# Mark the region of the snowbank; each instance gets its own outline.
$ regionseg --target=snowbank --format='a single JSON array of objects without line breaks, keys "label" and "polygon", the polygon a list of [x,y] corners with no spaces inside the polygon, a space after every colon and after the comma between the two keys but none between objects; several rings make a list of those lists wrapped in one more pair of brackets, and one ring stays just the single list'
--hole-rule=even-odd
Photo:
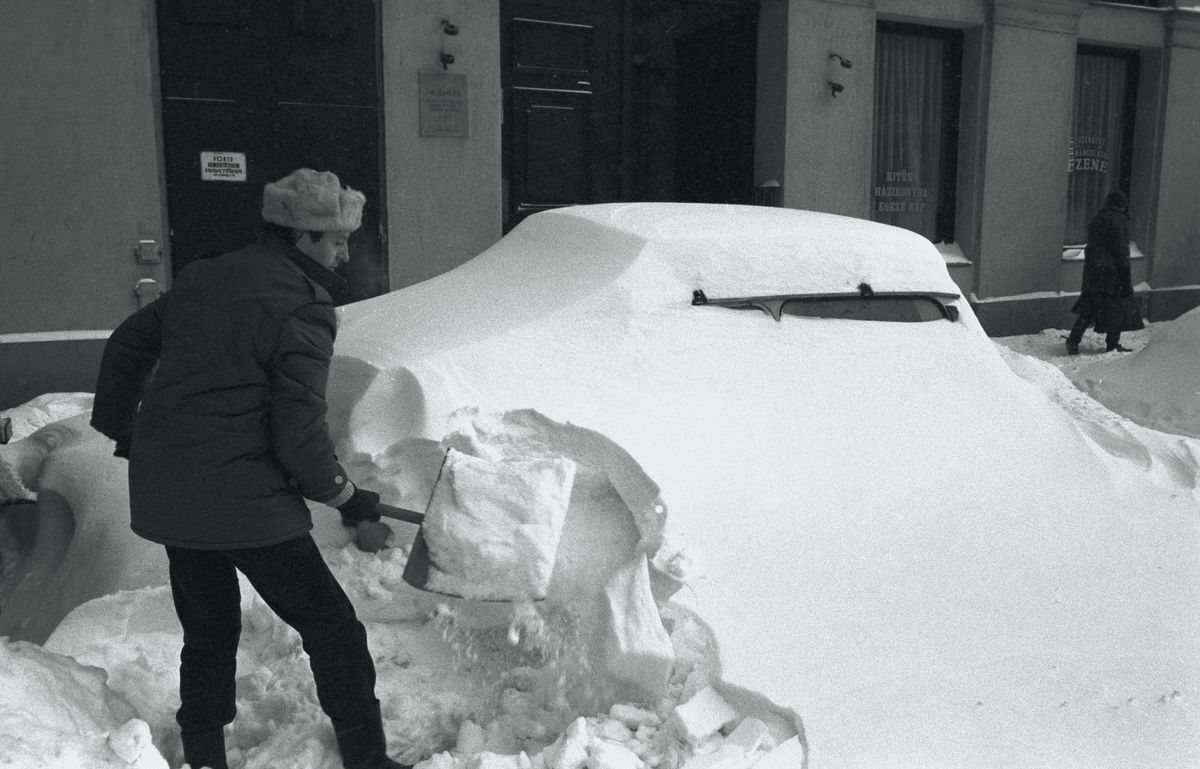
[{"label": "snowbank", "polygon": [[104,669],[82,665],[71,657],[53,653],[27,642],[9,642],[0,637],[0,760],[4,765],[26,769],[74,769],[81,767],[100,769],[167,769],[167,764],[153,744],[148,724],[137,717],[137,710],[107,685]]},{"label": "snowbank", "polygon": [[[455,418],[459,428],[446,441],[487,456],[558,456],[579,463],[548,598],[540,604],[488,605],[416,591],[402,581],[406,546],[368,555],[355,549],[333,513],[315,505],[316,538],[368,627],[390,750],[404,760],[444,767],[508,766],[559,767],[575,755],[597,769],[673,768],[709,754],[743,763],[802,755],[796,716],[730,689],[719,725],[705,722],[708,705],[672,715],[703,688],[706,701],[721,697],[716,648],[709,628],[687,608],[654,598],[648,558],[664,540],[665,511],[654,506],[658,490],[626,453],[602,436],[525,411],[504,416],[467,410]],[[83,730],[70,709],[39,708],[35,716],[44,728],[18,749],[39,758],[31,766],[58,766],[81,754],[106,767],[107,733],[118,748],[117,759],[135,755],[135,746],[155,744],[140,761],[181,760],[174,719],[180,632],[164,577],[157,586],[114,590],[77,606],[53,631],[40,653],[90,673],[68,673],[69,684],[46,691],[47,703],[64,696],[83,703],[91,720]],[[338,767],[331,730],[319,707],[299,638],[264,605],[243,579],[243,639],[239,650],[238,717],[230,729],[230,759],[236,767]],[[39,483],[56,463],[87,476],[108,465],[111,446],[101,440],[81,454],[70,447],[92,443],[74,421],[87,420],[81,415],[50,426],[74,437],[48,452]],[[58,562],[63,596],[80,595],[74,580],[93,581],[71,563]],[[102,502],[123,516],[127,504],[119,493],[76,500],[83,511]],[[117,562],[141,560],[130,550],[100,548]],[[683,571],[658,580],[659,591],[675,592]],[[77,545],[68,534],[50,537],[62,549]],[[411,541],[412,528],[397,523],[400,542]],[[114,568],[103,559],[75,557],[98,568]],[[93,704],[87,690],[105,693]],[[13,734],[23,733],[23,725],[13,720]]]},{"label": "snowbank", "polygon": [[1200,438],[1200,307],[1167,324],[1155,324],[1150,327],[1146,344],[1131,355],[1106,357],[1081,363],[1071,378],[1079,388],[1112,410],[1143,426],[1157,430]]}]

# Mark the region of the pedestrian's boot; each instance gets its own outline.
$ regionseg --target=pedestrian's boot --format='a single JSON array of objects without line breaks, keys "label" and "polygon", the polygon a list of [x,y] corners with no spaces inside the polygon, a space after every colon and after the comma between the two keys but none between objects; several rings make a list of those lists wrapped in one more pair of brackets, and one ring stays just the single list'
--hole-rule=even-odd
[{"label": "pedestrian's boot", "polygon": [[185,762],[193,769],[201,769],[205,767],[212,769],[228,769],[225,746],[223,727],[199,732],[181,732],[181,739]]},{"label": "pedestrian's boot", "polygon": [[1068,337],[1065,344],[1068,355],[1075,356],[1079,354],[1079,342],[1074,341]]},{"label": "pedestrian's boot", "polygon": [[386,751],[386,740],[380,711],[377,706],[362,723],[342,728],[335,728],[335,736],[343,764],[345,769],[412,769],[410,765],[401,764],[388,757]]}]

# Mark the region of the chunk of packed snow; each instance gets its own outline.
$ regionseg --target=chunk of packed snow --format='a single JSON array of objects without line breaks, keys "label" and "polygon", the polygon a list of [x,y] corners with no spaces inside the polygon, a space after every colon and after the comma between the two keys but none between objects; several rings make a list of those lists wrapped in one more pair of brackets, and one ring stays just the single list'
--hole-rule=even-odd
[{"label": "chunk of packed snow", "polygon": [[[602,476],[604,485],[610,486],[628,510],[641,536],[640,547],[652,556],[663,542],[667,511],[658,486],[629,452],[602,433],[574,424],[557,422],[533,409],[516,409],[503,412],[487,412],[475,407],[464,407],[450,415],[448,432],[442,443],[471,455],[513,460],[535,457],[570,457],[579,468],[578,475]],[[676,552],[677,557],[688,554]]]},{"label": "chunk of packed snow", "polygon": [[631,730],[636,730],[644,726],[657,727],[661,725],[661,720],[655,712],[646,708],[622,703],[616,703],[609,709],[609,716],[619,721]]},{"label": "chunk of packed snow", "polygon": [[722,744],[711,752],[695,755],[683,764],[682,769],[734,769],[748,763],[746,752],[730,745]]},{"label": "chunk of packed snow", "polygon": [[151,750],[150,757],[157,752],[153,747],[151,732],[147,723],[139,718],[133,718],[110,733],[107,739],[108,745],[119,758],[132,765],[143,765],[148,762],[142,762],[142,756]]},{"label": "chunk of packed snow", "polygon": [[642,769],[644,764],[633,751],[621,744],[601,741],[596,741],[591,745],[586,765],[588,769]]},{"label": "chunk of packed snow", "polygon": [[699,691],[687,701],[675,706],[672,712],[670,722],[679,737],[694,745],[713,735],[719,730],[737,719],[738,713],[713,686],[709,685]]},{"label": "chunk of packed snow", "polygon": [[466,755],[479,753],[483,750],[485,743],[485,735],[481,726],[468,719],[463,721],[459,727],[456,745],[456,750]]},{"label": "chunk of packed snow", "polygon": [[629,698],[655,702],[665,695],[670,671],[674,656],[670,638],[664,627],[652,594],[645,555],[639,554],[611,575],[604,589],[609,619],[603,625],[606,634],[604,656],[606,672],[630,690]]},{"label": "chunk of packed snow", "polygon": [[588,757],[588,748],[589,736],[585,717],[581,717],[574,719],[561,736],[561,741],[555,750],[553,756],[552,769],[582,769],[586,764]]},{"label": "chunk of packed snow", "polygon": [[804,752],[798,737],[793,737],[784,741],[754,764],[754,769],[796,769],[803,766]]},{"label": "chunk of packed snow", "polygon": [[493,753],[488,751],[482,751],[473,760],[468,763],[468,769],[530,769],[531,765],[529,757],[523,752],[514,755]]},{"label": "chunk of packed snow", "polygon": [[727,737],[724,744],[735,746],[748,753],[757,749],[769,735],[769,730],[766,724],[759,719],[751,717],[743,719]]},{"label": "chunk of packed snow", "polygon": [[483,600],[541,599],[546,595],[569,502],[576,464],[568,458],[493,461],[449,449],[422,526],[431,562],[427,587],[436,592]]}]

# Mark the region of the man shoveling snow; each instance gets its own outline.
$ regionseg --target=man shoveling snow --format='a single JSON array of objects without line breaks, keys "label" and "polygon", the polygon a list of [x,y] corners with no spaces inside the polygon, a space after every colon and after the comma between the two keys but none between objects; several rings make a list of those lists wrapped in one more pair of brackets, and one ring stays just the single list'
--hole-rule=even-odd
[{"label": "man shoveling snow", "polygon": [[376,546],[386,541],[373,493],[356,488],[338,462],[325,420],[325,395],[336,327],[334,299],[345,283],[332,270],[349,258],[347,240],[360,227],[365,196],[342,185],[334,174],[301,169],[264,188],[262,215],[266,233],[261,243],[188,265],[170,292],[123,321],[105,347],[91,424],[117,442],[117,454],[129,457],[131,525],[139,535],[166,546],[176,612],[183,627],[178,719],[185,760],[193,767],[226,768],[224,727],[234,720],[236,660],[240,631],[238,571],[245,575],[270,607],[302,636],[323,711],[331,718],[345,769],[383,769],[402,766],[387,756],[374,664],[368,649],[365,629],[311,537],[312,519],[304,498],[335,507]]}]

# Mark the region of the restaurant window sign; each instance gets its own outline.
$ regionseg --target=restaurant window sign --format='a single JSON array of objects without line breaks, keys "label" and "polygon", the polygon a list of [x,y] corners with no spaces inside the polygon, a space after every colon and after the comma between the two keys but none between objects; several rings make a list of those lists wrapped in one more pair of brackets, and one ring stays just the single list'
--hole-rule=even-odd
[{"label": "restaurant window sign", "polygon": [[959,108],[961,80],[961,32],[903,24],[881,23],[877,30],[875,73],[873,154],[872,219],[918,232],[936,243],[954,240],[954,221]]},{"label": "restaurant window sign", "polygon": [[1132,133],[1136,102],[1137,56],[1131,51],[1081,46],[1076,55],[1072,128],[1068,143],[1067,171],[1068,175],[1068,205],[1065,243],[1072,245],[1086,243],[1088,222],[1100,208],[1109,191],[1128,189],[1132,154]]}]

